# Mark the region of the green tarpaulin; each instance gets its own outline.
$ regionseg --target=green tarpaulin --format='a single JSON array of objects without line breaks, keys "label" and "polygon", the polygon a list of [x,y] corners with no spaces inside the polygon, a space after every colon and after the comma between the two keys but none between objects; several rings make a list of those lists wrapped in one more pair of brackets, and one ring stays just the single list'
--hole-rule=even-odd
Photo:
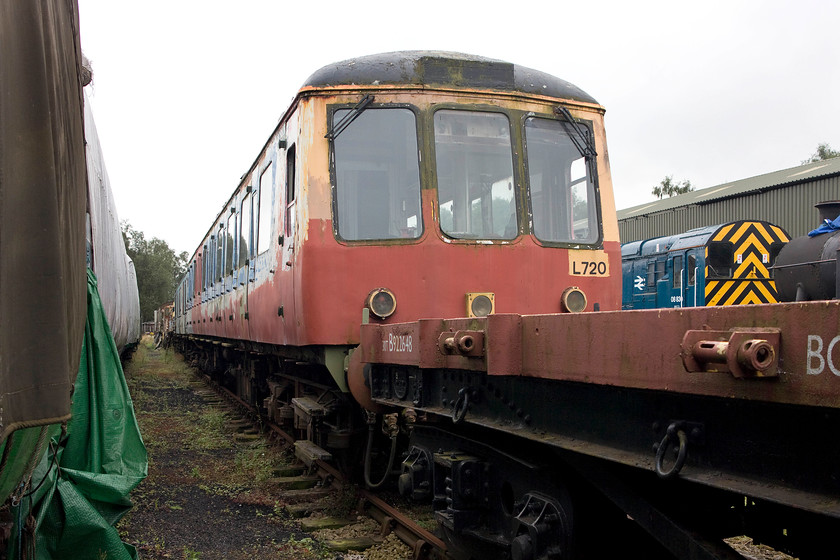
[{"label": "green tarpaulin", "polygon": [[[72,417],[67,426],[66,438],[55,432],[48,450],[32,477],[33,494],[20,503],[24,516],[31,509],[37,523],[35,533],[35,557],[40,560],[77,559],[135,559],[137,555],[133,547],[122,542],[113,525],[132,507],[128,495],[147,475],[147,454],[140,433],[114,341],[107,323],[98,294],[95,275],[88,270],[88,310],[82,354],[71,407]],[[16,548],[16,539],[14,534],[11,558],[20,557]],[[24,550],[32,545],[24,540]]]}]

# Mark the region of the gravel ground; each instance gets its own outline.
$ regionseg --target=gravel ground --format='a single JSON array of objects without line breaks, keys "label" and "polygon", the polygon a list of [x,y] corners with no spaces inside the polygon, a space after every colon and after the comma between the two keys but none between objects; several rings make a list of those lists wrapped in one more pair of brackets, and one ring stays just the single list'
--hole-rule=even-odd
[{"label": "gravel ground", "polygon": [[268,558],[332,559],[336,556],[324,550],[283,511],[284,503],[279,491],[271,487],[272,466],[278,467],[291,461],[288,453],[261,440],[254,444],[236,444],[232,433],[224,430],[226,417],[219,406],[199,397],[201,389],[178,356],[141,345],[126,372],[141,429],[149,454],[149,476],[131,495],[135,508],[117,525],[123,539],[137,547],[143,559],[183,559],[196,560]]},{"label": "gravel ground", "polygon": [[[260,438],[252,442],[236,443],[233,432],[224,427],[234,417],[210,395],[181,357],[169,351],[155,350],[149,338],[144,340],[125,370],[149,458],[149,476],[131,495],[135,508],[117,525],[122,538],[136,547],[144,560],[180,559],[189,560],[243,559],[346,560],[397,560],[411,558],[411,550],[392,535],[368,550],[337,554],[320,545],[321,540],[376,535],[378,531],[377,523],[361,515],[356,523],[343,528],[306,533],[285,511],[286,499],[271,479],[277,476],[276,470],[292,463],[294,459],[289,450]],[[347,516],[354,499],[338,494],[326,499],[323,515]]]}]

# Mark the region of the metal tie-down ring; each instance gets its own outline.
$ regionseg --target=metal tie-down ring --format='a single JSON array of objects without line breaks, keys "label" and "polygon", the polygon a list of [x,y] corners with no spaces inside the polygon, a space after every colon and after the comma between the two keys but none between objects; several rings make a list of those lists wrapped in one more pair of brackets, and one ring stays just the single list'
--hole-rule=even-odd
[{"label": "metal tie-down ring", "polygon": [[[683,429],[679,428],[677,424],[675,423],[668,426],[664,437],[658,447],[656,455],[655,470],[659,477],[665,479],[671,478],[678,474],[684,465],[687,454],[688,437]],[[675,438],[679,445],[677,457],[673,466],[667,471],[663,470],[663,461],[666,451],[669,447],[669,442]]]},{"label": "metal tie-down ring", "polygon": [[464,420],[469,406],[469,390],[466,386],[459,390],[458,397],[455,402],[453,408],[453,416],[452,414],[453,423],[458,424]]}]

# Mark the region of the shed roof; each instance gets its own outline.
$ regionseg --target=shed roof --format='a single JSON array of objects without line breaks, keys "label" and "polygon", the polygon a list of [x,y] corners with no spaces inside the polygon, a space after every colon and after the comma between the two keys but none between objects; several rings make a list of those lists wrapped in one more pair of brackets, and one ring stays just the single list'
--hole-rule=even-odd
[{"label": "shed roof", "polygon": [[747,193],[760,192],[804,182],[820,177],[840,175],[840,157],[806,164],[724,184],[690,192],[620,210],[617,213],[619,220],[647,215],[686,206],[706,204],[716,200],[740,196]]}]

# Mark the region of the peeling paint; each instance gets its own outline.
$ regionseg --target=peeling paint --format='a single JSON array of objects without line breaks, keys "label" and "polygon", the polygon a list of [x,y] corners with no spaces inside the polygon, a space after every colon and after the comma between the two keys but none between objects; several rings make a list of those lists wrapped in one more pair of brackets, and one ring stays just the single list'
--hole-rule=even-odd
[{"label": "peeling paint", "polygon": [[[465,316],[465,293],[494,292],[498,312],[546,313],[560,311],[560,297],[566,286],[577,285],[604,310],[620,306],[620,285],[611,279],[571,277],[564,247],[544,247],[528,234],[530,218],[524,211],[520,219],[525,225],[514,240],[454,239],[441,233],[433,169],[435,163],[428,129],[418,131],[418,161],[421,169],[422,235],[417,239],[355,242],[337,241],[334,231],[327,122],[329,106],[354,106],[367,91],[374,96],[376,106],[396,104],[415,108],[421,116],[418,124],[427,125],[429,112],[438,107],[507,111],[513,124],[521,121],[523,114],[550,115],[560,102],[576,117],[592,123],[598,154],[606,154],[602,121],[603,109],[584,94],[561,100],[551,96],[545,82],[531,80],[521,89],[501,89],[479,84],[482,80],[499,78],[502,67],[491,64],[487,75],[467,74],[484,66],[461,61],[436,85],[369,80],[366,85],[307,82],[214,222],[224,222],[229,208],[240,203],[246,185],[255,185],[268,161],[273,162],[273,250],[254,259],[252,278],[234,288],[225,283],[224,293],[191,309],[179,327],[184,332],[286,345],[352,345],[358,343],[361,309],[372,288],[387,287],[397,295],[397,311],[387,322],[411,320],[424,316]],[[598,157],[602,214],[611,217],[612,191],[606,158]],[[612,270],[619,269],[617,226],[606,221],[603,247]],[[286,152],[295,146],[297,191],[292,206],[285,198]],[[421,60],[424,76],[443,70],[438,56]],[[513,152],[517,162],[516,189],[522,189],[522,147],[517,145]],[[417,67],[408,62],[400,71],[404,77],[412,76]],[[290,209],[291,236],[284,222],[288,205]],[[522,133],[517,131],[512,139],[521,143]],[[277,147],[282,137],[286,148]]]}]

